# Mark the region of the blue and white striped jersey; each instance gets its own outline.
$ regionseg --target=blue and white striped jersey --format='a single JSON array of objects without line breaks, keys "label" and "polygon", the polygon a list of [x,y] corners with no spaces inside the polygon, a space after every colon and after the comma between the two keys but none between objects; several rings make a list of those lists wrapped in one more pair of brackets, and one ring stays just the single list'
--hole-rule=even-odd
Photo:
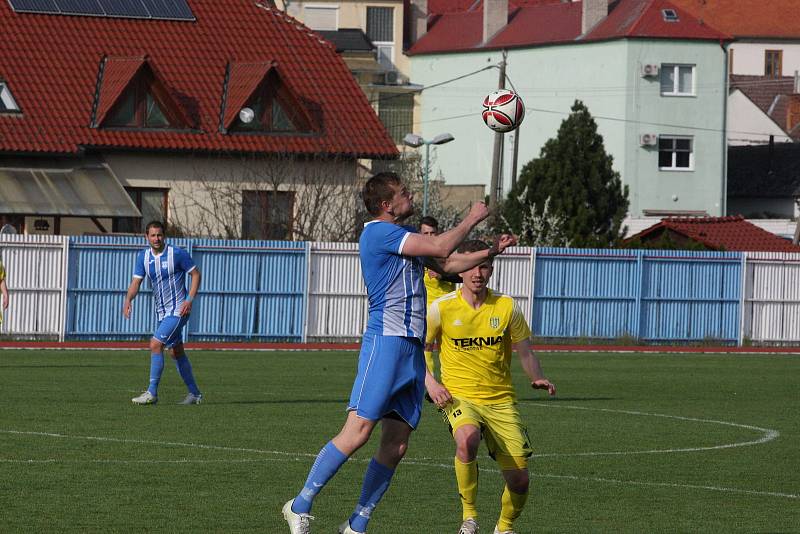
[{"label": "blue and white striped jersey", "polygon": [[369,315],[366,333],[389,336],[415,337],[425,342],[425,330],[426,296],[424,282],[424,270],[421,258],[404,256],[400,252],[410,232],[417,232],[414,228],[381,221],[371,221],[366,224],[360,238],[359,245],[361,268],[369,299]]},{"label": "blue and white striped jersey", "polygon": [[148,247],[137,254],[133,277],[140,278],[149,277],[153,291],[155,310],[159,322],[168,316],[180,316],[180,307],[186,298],[185,275],[195,269],[196,265],[189,254],[183,248],[166,245],[163,251],[157,255]]}]

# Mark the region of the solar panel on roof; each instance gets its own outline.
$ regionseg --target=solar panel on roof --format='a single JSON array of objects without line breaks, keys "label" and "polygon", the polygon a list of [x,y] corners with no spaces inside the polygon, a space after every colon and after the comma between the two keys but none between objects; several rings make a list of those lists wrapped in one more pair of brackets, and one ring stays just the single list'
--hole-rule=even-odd
[{"label": "solar panel on roof", "polygon": [[53,0],[9,0],[10,5],[14,11],[23,12],[55,13],[59,12],[58,8]]},{"label": "solar panel on roof", "polygon": [[68,14],[95,15],[103,15],[104,12],[97,0],[55,0],[58,7],[61,13]]},{"label": "solar panel on roof", "polygon": [[154,18],[175,19],[183,19],[194,20],[194,15],[185,0],[141,0]]},{"label": "solar panel on roof", "polygon": [[149,13],[140,0],[98,0],[106,15],[109,16],[129,17],[138,18],[149,18]]},{"label": "solar panel on roof", "polygon": [[196,20],[186,0],[8,0],[14,12],[22,12],[48,14],[80,15],[114,17],[147,18],[166,20]]}]

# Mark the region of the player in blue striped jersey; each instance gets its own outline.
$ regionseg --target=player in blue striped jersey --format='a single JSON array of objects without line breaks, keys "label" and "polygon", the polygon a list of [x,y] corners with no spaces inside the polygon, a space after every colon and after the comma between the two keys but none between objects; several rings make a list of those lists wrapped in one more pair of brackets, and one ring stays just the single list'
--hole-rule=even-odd
[{"label": "player in blue striped jersey", "polygon": [[340,433],[327,443],[320,452],[300,493],[284,505],[283,512],[291,534],[310,534],[311,507],[313,499],[350,456],[366,443],[378,422],[383,426],[380,446],[368,466],[358,504],[349,519],[339,527],[340,534],[364,534],[373,510],[387,489],[396,468],[406,451],[410,435],[420,420],[426,368],[423,353],[426,317],[426,300],[423,263],[441,274],[462,272],[487,260],[515,243],[513,236],[501,236],[490,250],[460,254],[452,253],[475,226],[489,215],[483,202],[473,205],[467,217],[453,229],[438,235],[421,235],[414,227],[401,225],[414,212],[411,194],[398,176],[392,173],[380,173],[367,180],[362,193],[365,206],[374,219],[365,225],[359,244],[362,273],[369,300],[369,317],[359,357],[358,370],[351,393],[346,421]]},{"label": "player in blue striped jersey", "polygon": [[[200,404],[202,395],[195,381],[191,364],[183,346],[182,329],[188,320],[191,312],[192,304],[200,285],[200,273],[190,255],[183,248],[167,245],[164,239],[164,228],[161,222],[153,221],[146,226],[146,237],[150,246],[138,253],[135,264],[133,278],[127,292],[122,312],[126,318],[130,318],[132,303],[140,288],[142,280],[146,277],[150,280],[158,325],[150,342],[151,360],[149,388],[131,401],[136,404],[155,404],[158,399],[158,387],[164,365],[164,348],[171,348],[171,357],[175,360],[177,369],[188,390],[188,394],[180,404]],[[191,272],[191,286],[187,295],[185,285],[185,276]]]}]

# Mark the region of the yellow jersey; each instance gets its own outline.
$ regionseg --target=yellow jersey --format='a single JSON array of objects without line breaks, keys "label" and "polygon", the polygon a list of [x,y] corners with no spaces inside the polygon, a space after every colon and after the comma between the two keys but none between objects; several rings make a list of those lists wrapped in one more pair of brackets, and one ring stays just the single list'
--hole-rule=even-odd
[{"label": "yellow jersey", "polygon": [[[6,275],[4,267],[2,263],[2,261],[0,261],[0,282],[4,281],[6,277]],[[0,324],[2,324],[3,320],[2,307],[0,302]]]},{"label": "yellow jersey", "polygon": [[516,398],[512,381],[510,368],[513,344],[530,337],[531,332],[522,312],[511,297],[490,290],[485,302],[476,310],[466,302],[460,290],[448,294],[434,301],[429,307],[427,317],[427,338],[430,343],[441,334],[440,359],[442,382],[453,396],[466,399],[477,404],[490,404],[514,402]]},{"label": "yellow jersey", "polygon": [[425,269],[424,282],[426,288],[427,300],[427,305],[429,308],[433,301],[446,294],[454,291],[456,287],[454,283],[442,280],[439,278],[431,276],[432,271]]}]

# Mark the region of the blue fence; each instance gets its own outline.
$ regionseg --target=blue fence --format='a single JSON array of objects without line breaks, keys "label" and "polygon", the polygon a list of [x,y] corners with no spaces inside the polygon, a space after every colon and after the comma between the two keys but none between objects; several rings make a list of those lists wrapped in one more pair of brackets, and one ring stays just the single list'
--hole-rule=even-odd
[{"label": "blue fence", "polygon": [[742,253],[671,251],[566,249],[537,248],[534,269],[532,328],[534,335],[546,338],[628,338],[654,343],[709,341],[740,344],[740,323],[743,258]]},{"label": "blue fence", "polygon": [[[518,249],[514,257],[498,257],[498,280],[504,292],[528,298],[532,332],[539,338],[633,339],[655,344],[708,341],[742,344],[744,319],[745,255],[741,253],[540,248]],[[348,339],[353,337],[352,321],[364,314],[364,300],[353,293],[363,291],[355,248],[346,248],[325,262],[316,261],[311,244],[303,242],[170,239],[170,243],[188,249],[204,279],[184,336],[195,341],[292,341]],[[148,338],[155,326],[150,285],[144,282],[129,320],[122,316],[122,301],[131,279],[136,253],[146,245],[141,237],[71,237],[65,244],[66,265],[64,315],[63,339],[127,340]],[[335,280],[318,288],[321,280]]]},{"label": "blue fence", "polygon": [[[304,341],[308,279],[307,268],[309,248],[304,242],[171,239],[169,243],[186,249],[192,256],[202,276],[201,290],[185,332],[185,338],[197,340],[221,340]],[[139,339],[151,335],[154,329],[152,291],[147,280],[143,283],[129,319],[122,317],[122,304],[132,276],[135,256],[145,246],[141,237],[72,237],[69,242],[69,258],[65,338],[70,339]]]}]

